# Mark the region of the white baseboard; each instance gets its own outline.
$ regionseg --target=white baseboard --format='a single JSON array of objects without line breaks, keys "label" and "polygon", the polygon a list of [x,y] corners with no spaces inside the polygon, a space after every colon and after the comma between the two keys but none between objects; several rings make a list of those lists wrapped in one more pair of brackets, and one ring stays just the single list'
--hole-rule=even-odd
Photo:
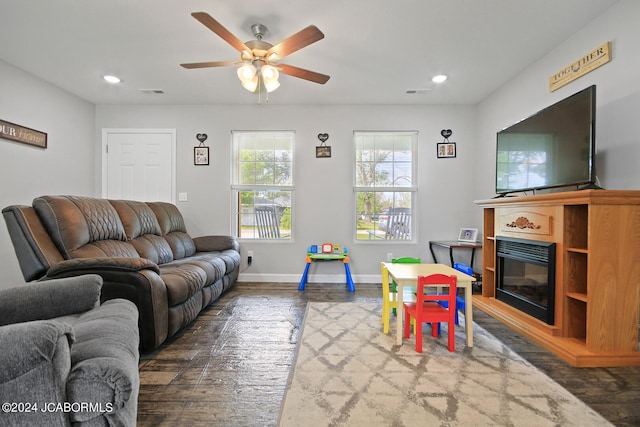
[{"label": "white baseboard", "polygon": [[[245,273],[239,273],[238,282],[289,283],[299,283],[301,279],[301,274],[267,274]],[[308,283],[345,283],[345,274],[309,274]],[[351,277],[355,283],[380,283],[381,279],[380,275],[355,275]]]}]

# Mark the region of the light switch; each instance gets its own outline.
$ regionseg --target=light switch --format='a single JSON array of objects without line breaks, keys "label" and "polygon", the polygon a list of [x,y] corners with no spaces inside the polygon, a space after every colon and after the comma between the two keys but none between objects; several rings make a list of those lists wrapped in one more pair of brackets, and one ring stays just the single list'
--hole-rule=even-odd
[{"label": "light switch", "polygon": [[188,193],[184,192],[182,192],[178,194],[178,200],[181,201],[188,201]]}]

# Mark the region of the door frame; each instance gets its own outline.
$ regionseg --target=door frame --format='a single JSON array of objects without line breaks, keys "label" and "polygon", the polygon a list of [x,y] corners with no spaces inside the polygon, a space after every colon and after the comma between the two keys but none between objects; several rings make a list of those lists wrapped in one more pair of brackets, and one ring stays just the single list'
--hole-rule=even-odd
[{"label": "door frame", "polygon": [[171,134],[171,203],[176,204],[177,186],[177,167],[176,128],[167,128],[153,129],[149,128],[145,129],[131,128],[102,128],[102,135],[101,157],[102,177],[102,198],[107,198],[108,170],[108,157],[107,153],[108,137],[111,134],[121,134],[125,133],[134,134]]}]

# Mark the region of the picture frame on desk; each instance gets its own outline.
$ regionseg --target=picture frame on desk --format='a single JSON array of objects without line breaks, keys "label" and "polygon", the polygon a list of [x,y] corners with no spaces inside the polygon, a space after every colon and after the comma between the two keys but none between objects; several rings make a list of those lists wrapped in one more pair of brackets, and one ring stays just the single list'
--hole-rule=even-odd
[{"label": "picture frame on desk", "polygon": [[477,242],[478,229],[468,228],[461,228],[459,234],[458,240],[464,242],[468,242],[473,243]]}]

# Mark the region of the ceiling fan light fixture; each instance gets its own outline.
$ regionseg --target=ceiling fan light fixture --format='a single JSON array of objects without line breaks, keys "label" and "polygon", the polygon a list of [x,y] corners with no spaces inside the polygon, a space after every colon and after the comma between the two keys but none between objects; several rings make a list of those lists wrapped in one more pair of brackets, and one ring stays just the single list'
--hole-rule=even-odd
[{"label": "ceiling fan light fixture", "polygon": [[261,75],[262,75],[265,82],[276,81],[277,81],[279,77],[279,73],[276,67],[266,64],[261,67]]},{"label": "ceiling fan light fixture", "polygon": [[237,73],[239,78],[243,83],[252,81],[256,77],[257,69],[253,64],[247,63],[238,68]]},{"label": "ceiling fan light fixture", "polygon": [[267,92],[269,93],[277,89],[280,85],[279,81],[276,80],[268,81],[265,79],[264,81],[264,85]]},{"label": "ceiling fan light fixture", "polygon": [[255,92],[258,86],[258,82],[259,80],[257,75],[254,75],[253,79],[242,81],[242,86],[247,90],[250,92]]},{"label": "ceiling fan light fixture", "polygon": [[279,76],[279,72],[276,67],[268,64],[263,64],[260,69],[260,74],[262,77],[264,84],[264,86],[267,92],[271,92],[277,89],[280,85],[278,80]]}]

